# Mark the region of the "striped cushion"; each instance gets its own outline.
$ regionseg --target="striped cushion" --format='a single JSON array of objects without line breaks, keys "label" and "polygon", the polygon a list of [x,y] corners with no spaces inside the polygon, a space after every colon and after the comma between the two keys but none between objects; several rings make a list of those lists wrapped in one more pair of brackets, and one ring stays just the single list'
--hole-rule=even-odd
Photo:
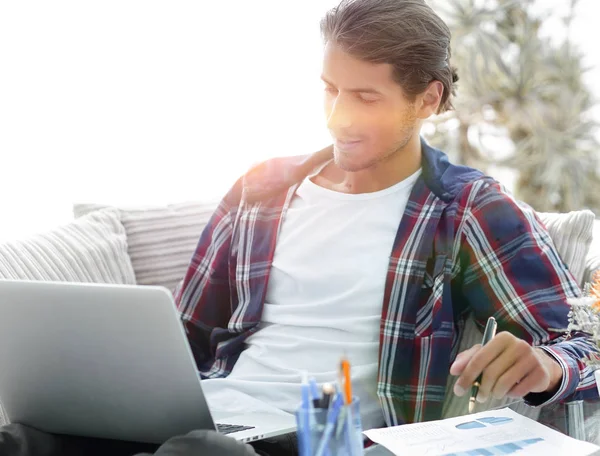
[{"label": "striped cushion", "polygon": [[36,235],[24,240],[10,241],[0,245],[0,279],[60,281],[129,284],[136,284],[132,265],[127,252],[127,240],[125,230],[115,210],[100,211],[44,233]]},{"label": "striped cushion", "polygon": [[[129,208],[123,207],[118,209],[123,224],[127,234],[129,252],[138,284],[147,285],[161,285],[172,291],[183,278],[202,232],[209,219],[217,206],[217,202],[190,202],[164,206]],[[91,212],[108,206],[95,204],[76,204],[73,210],[76,218]]]},{"label": "striped cushion", "polygon": [[538,213],[539,217],[546,227],[555,246],[560,256],[571,272],[578,284],[583,285],[586,266],[586,261],[592,241],[593,229],[595,216],[594,213],[588,210],[583,210],[566,213]]},{"label": "striped cushion", "polygon": [[[118,213],[113,210],[99,211],[47,232],[22,240],[6,242],[0,245],[0,279],[60,281],[129,284],[135,284],[135,277],[132,265],[128,255],[125,230],[119,219]],[[0,402],[0,425],[7,423],[8,419]]]}]

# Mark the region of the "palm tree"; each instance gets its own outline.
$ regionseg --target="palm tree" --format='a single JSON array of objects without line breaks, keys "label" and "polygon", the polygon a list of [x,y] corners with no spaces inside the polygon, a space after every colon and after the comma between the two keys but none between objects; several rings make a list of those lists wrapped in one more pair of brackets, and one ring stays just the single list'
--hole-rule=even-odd
[{"label": "palm tree", "polygon": [[[600,184],[598,152],[599,144],[595,135],[598,126],[589,113],[594,101],[582,78],[584,71],[581,55],[570,41],[568,31],[574,16],[578,0],[570,0],[570,14],[563,20],[566,38],[561,42],[540,36],[540,29],[545,18],[532,14],[533,0],[498,0],[494,2],[473,0],[431,0],[432,7],[445,19],[452,31],[453,64],[458,67],[460,79],[454,111],[438,117],[423,132],[432,143],[447,150],[461,163],[487,170],[493,165],[513,168],[517,175],[515,195],[540,211],[565,211],[589,208],[600,214]],[[494,137],[509,139],[509,146],[503,155],[491,147]]]}]

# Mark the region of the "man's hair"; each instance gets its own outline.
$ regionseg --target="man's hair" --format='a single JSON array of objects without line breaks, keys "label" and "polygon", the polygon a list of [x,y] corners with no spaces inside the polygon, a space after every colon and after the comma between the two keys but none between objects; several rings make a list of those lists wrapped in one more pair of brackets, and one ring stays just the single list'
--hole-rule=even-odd
[{"label": "man's hair", "polygon": [[385,63],[393,65],[393,76],[402,88],[411,101],[426,89],[429,83],[436,80],[443,84],[444,90],[438,111],[440,113],[452,108],[451,98],[455,93],[455,84],[458,80],[456,69],[450,66],[450,30],[440,17],[422,0],[343,0],[340,4],[329,11],[321,21],[321,32],[326,43],[332,41],[353,57],[372,63]]}]

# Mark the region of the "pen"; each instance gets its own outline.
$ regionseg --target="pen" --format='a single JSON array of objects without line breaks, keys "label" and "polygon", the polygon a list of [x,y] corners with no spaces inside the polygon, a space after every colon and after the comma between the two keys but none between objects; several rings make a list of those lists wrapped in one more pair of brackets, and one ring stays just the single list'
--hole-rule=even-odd
[{"label": "pen", "polygon": [[338,393],[333,400],[328,411],[327,418],[327,422],[321,438],[318,445],[317,450],[315,454],[317,456],[324,456],[328,449],[327,448],[337,422],[339,414],[344,404],[344,400],[342,394]]},{"label": "pen", "polygon": [[[482,347],[492,340],[495,335],[497,327],[497,323],[494,317],[489,317],[488,321],[487,321],[482,341]],[[469,413],[472,413],[475,407],[475,404],[479,388],[481,385],[482,377],[481,373],[477,378],[473,384],[472,389],[471,395],[468,408]]]},{"label": "pen", "polygon": [[343,379],[343,392],[345,400],[345,405],[344,412],[341,418],[342,424],[341,428],[345,430],[345,438],[346,450],[349,455],[353,455],[357,447],[354,441],[355,439],[355,434],[353,429],[352,404],[353,399],[352,392],[352,384],[350,363],[346,357],[343,357],[341,362],[340,369]]},{"label": "pen", "polygon": [[[343,385],[343,391],[346,405],[350,405],[352,402],[352,390],[350,370],[350,364],[347,358],[343,358],[341,362],[341,366],[340,366],[343,377],[344,384]],[[342,385],[339,386],[342,387]]]},{"label": "pen", "polygon": [[322,390],[323,394],[321,399],[319,403],[319,408],[326,409],[328,409],[330,405],[331,400],[335,393],[335,389],[332,384],[328,383],[327,383],[323,385]]},{"label": "pen", "polygon": [[301,423],[300,436],[303,442],[302,449],[302,456],[309,456],[311,453],[311,425],[312,409],[310,401],[310,387],[307,374],[305,371],[303,375],[301,387],[301,413],[300,411]]},{"label": "pen", "polygon": [[312,403],[314,408],[319,408],[319,405],[321,401],[321,394],[320,396],[318,385],[314,377],[311,377],[309,380],[310,391],[312,399]]}]

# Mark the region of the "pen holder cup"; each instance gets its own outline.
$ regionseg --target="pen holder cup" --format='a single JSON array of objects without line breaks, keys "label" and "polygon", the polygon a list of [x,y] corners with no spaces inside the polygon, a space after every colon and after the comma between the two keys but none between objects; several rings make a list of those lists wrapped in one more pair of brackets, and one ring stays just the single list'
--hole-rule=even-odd
[{"label": "pen holder cup", "polygon": [[337,414],[333,406],[328,409],[311,408],[307,410],[300,407],[296,412],[298,443],[300,456],[364,456],[361,418],[360,413],[359,399],[355,397],[351,404],[340,407]]}]

